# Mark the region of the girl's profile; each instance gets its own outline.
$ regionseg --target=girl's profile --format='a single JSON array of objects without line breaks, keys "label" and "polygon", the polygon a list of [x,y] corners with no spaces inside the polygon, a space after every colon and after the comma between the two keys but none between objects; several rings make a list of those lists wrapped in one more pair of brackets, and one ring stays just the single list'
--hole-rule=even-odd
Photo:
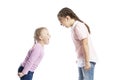
[{"label": "girl's profile", "polygon": [[32,80],[35,69],[37,68],[42,59],[44,55],[44,45],[50,44],[49,43],[50,35],[48,29],[45,27],[39,27],[41,28],[37,28],[35,31],[34,36],[34,43],[33,47],[29,50],[27,55],[25,59],[21,64],[18,69],[18,75],[20,78],[20,80]]},{"label": "girl's profile", "polygon": [[96,53],[94,49],[93,45],[91,41],[90,33],[90,29],[88,25],[86,23],[79,19],[79,18],[70,8],[66,7],[62,8],[58,13],[57,16],[59,21],[61,25],[67,28],[71,28],[72,39],[75,46],[76,51],[77,55],[77,60],[79,75],[79,80],[93,80],[94,78],[94,69],[96,62]]}]

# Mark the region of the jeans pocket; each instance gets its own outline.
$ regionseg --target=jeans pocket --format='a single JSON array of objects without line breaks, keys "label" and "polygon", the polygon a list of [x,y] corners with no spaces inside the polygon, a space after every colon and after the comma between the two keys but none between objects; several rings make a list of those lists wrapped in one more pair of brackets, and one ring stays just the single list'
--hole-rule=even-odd
[{"label": "jeans pocket", "polygon": [[94,62],[90,62],[91,66],[91,68],[94,68],[96,63]]}]

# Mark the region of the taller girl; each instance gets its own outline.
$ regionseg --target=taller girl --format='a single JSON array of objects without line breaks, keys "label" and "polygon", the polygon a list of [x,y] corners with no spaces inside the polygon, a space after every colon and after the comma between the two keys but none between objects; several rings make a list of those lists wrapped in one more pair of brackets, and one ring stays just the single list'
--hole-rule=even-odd
[{"label": "taller girl", "polygon": [[94,78],[94,69],[96,62],[96,54],[91,42],[90,37],[90,30],[88,25],[78,18],[78,17],[70,8],[64,7],[66,8],[61,9],[58,14],[58,16],[57,14],[58,20],[59,20],[61,25],[66,27],[67,28],[71,28],[71,32],[73,41],[76,49],[77,56],[78,62],[77,60],[78,65],[79,75],[79,80],[93,80]]}]

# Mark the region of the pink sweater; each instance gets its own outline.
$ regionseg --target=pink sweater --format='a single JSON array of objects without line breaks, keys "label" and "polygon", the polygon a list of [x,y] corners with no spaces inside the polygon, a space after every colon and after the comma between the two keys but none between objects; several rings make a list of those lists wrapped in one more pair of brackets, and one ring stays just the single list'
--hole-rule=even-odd
[{"label": "pink sweater", "polygon": [[22,65],[24,68],[22,72],[22,73],[27,74],[28,72],[29,71],[34,72],[34,71],[38,66],[40,62],[43,57],[44,53],[44,48],[38,43],[36,43],[33,48],[29,50],[27,55],[25,59],[22,64]]}]

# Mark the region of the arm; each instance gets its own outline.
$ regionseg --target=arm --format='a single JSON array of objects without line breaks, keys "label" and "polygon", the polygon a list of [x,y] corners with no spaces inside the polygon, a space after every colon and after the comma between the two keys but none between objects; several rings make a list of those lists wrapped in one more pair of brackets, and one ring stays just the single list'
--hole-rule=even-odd
[{"label": "arm", "polygon": [[40,49],[39,46],[35,46],[34,48],[30,53],[28,57],[28,61],[27,59],[26,64],[24,67],[23,71],[22,72],[23,74],[27,74],[30,69],[33,65],[34,63],[35,65],[36,61],[40,55],[41,51],[40,53]]},{"label": "arm", "polygon": [[[34,50],[31,51],[33,52],[29,51],[27,57],[29,56],[29,59],[27,61],[25,66],[24,67],[23,71],[18,73],[18,76],[21,77],[22,77],[27,74],[29,70],[33,64],[33,62],[34,64],[36,60],[40,55],[40,49],[37,47],[34,48],[33,46]],[[31,54],[30,55],[30,53],[31,53]]]},{"label": "arm", "polygon": [[91,69],[90,68],[89,55],[89,51],[88,42],[88,38],[83,39],[81,40],[83,47],[85,60],[85,65],[84,69],[87,70]]},{"label": "arm", "polygon": [[89,51],[88,42],[88,38],[89,34],[86,26],[82,23],[81,23],[77,25],[74,30],[77,38],[80,40],[80,43],[83,49],[84,53],[85,63],[85,67],[84,67],[87,71],[90,67],[89,56]]}]

